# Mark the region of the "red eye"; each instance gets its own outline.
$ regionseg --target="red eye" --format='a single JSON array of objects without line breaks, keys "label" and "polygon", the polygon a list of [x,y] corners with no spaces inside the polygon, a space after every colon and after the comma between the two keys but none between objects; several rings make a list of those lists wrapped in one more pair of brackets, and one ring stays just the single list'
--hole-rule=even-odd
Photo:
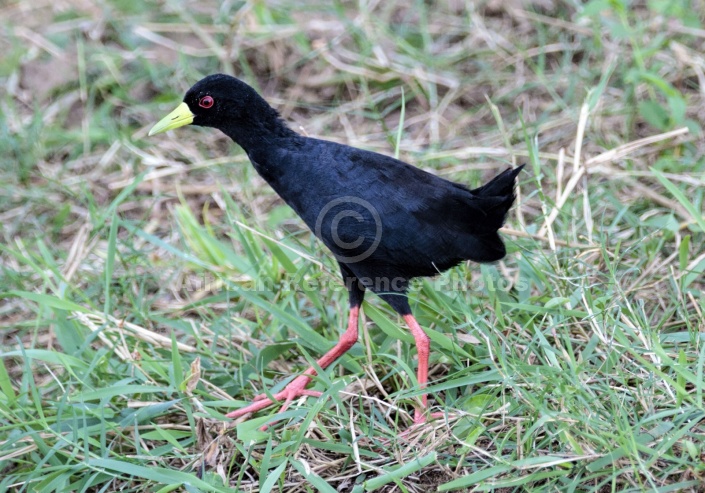
[{"label": "red eye", "polygon": [[206,109],[211,108],[214,104],[214,99],[210,96],[203,96],[199,101],[199,106]]}]

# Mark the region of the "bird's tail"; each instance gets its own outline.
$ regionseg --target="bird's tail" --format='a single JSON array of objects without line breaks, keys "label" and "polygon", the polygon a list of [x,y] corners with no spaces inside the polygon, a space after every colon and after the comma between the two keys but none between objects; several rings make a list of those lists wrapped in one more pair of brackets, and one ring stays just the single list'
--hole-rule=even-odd
[{"label": "bird's tail", "polygon": [[515,181],[519,172],[523,169],[524,164],[516,168],[506,170],[486,184],[471,191],[472,195],[481,202],[484,215],[480,221],[474,221],[472,239],[469,243],[467,258],[479,262],[490,262],[498,260],[504,257],[506,252],[503,242],[497,231],[503,225],[507,214],[515,199]]},{"label": "bird's tail", "polygon": [[513,200],[514,196],[514,188],[516,176],[524,168],[525,164],[523,164],[515,168],[506,170],[481,187],[472,190],[473,193],[480,196],[491,197],[500,197],[505,196]]},{"label": "bird's tail", "polygon": [[495,231],[503,225],[505,218],[515,199],[515,181],[518,174],[526,165],[522,164],[516,168],[506,170],[486,184],[476,189],[472,190],[472,194],[481,199],[485,199],[492,205],[486,209],[487,217],[484,223],[488,230]]}]

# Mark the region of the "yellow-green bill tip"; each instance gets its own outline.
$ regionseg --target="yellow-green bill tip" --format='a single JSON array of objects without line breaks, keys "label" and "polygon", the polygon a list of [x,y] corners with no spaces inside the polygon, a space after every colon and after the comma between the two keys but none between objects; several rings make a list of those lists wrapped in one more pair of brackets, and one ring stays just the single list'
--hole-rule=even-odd
[{"label": "yellow-green bill tip", "polygon": [[148,134],[150,136],[187,125],[193,123],[194,116],[186,103],[181,103],[178,107],[152,127]]}]

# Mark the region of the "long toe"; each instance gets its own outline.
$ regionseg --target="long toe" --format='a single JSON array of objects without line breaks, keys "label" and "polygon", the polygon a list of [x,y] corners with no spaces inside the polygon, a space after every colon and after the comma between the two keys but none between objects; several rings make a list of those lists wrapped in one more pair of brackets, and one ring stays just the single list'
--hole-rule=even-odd
[{"label": "long toe", "polygon": [[274,403],[269,399],[263,399],[257,400],[256,397],[253,402],[247,406],[238,410],[226,414],[227,418],[235,419],[246,415],[252,413],[254,413],[269,406]]},{"label": "long toe", "polygon": [[424,413],[420,412],[417,410],[414,415],[414,418],[412,427],[422,424],[424,424],[429,420],[443,419],[447,417],[450,419],[456,418],[456,415],[452,414],[448,414],[443,412],[437,412],[429,413],[428,416]]},{"label": "long toe", "polygon": [[323,394],[318,391],[307,390],[306,387],[312,378],[306,375],[301,375],[288,384],[283,390],[273,395],[274,401],[266,396],[266,394],[260,394],[254,397],[253,402],[241,409],[226,414],[227,418],[235,419],[261,410],[270,406],[276,402],[284,401],[279,413],[287,409],[291,401],[301,396],[308,396],[319,397]]}]

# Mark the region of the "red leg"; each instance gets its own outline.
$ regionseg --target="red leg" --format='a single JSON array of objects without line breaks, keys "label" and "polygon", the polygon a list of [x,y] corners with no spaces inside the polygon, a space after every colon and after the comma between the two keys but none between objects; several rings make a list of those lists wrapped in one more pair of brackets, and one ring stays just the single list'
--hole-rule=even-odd
[{"label": "red leg", "polygon": [[[428,376],[428,370],[430,347],[430,342],[429,337],[425,334],[412,314],[408,314],[403,316],[415,340],[418,354],[418,360],[417,379],[419,387],[423,389],[427,386]],[[414,416],[414,424],[423,424],[426,420],[425,413],[428,407],[427,396],[425,392],[421,397],[422,408],[416,408]],[[443,413],[434,413],[430,416],[434,418],[443,416]]]},{"label": "red leg", "polygon": [[[320,392],[305,390],[312,377],[317,374],[316,370],[312,367],[291,382],[280,392],[273,395],[274,401],[267,398],[265,394],[258,395],[251,404],[243,408],[227,414],[226,417],[234,419],[250,413],[254,413],[271,405],[276,401],[280,401],[284,400],[281,411],[286,410],[294,398],[304,395],[309,396],[321,396]],[[325,369],[351,348],[356,343],[358,336],[358,322],[360,305],[351,307],[349,317],[347,329],[340,339],[337,345],[316,362],[321,369]]]}]

